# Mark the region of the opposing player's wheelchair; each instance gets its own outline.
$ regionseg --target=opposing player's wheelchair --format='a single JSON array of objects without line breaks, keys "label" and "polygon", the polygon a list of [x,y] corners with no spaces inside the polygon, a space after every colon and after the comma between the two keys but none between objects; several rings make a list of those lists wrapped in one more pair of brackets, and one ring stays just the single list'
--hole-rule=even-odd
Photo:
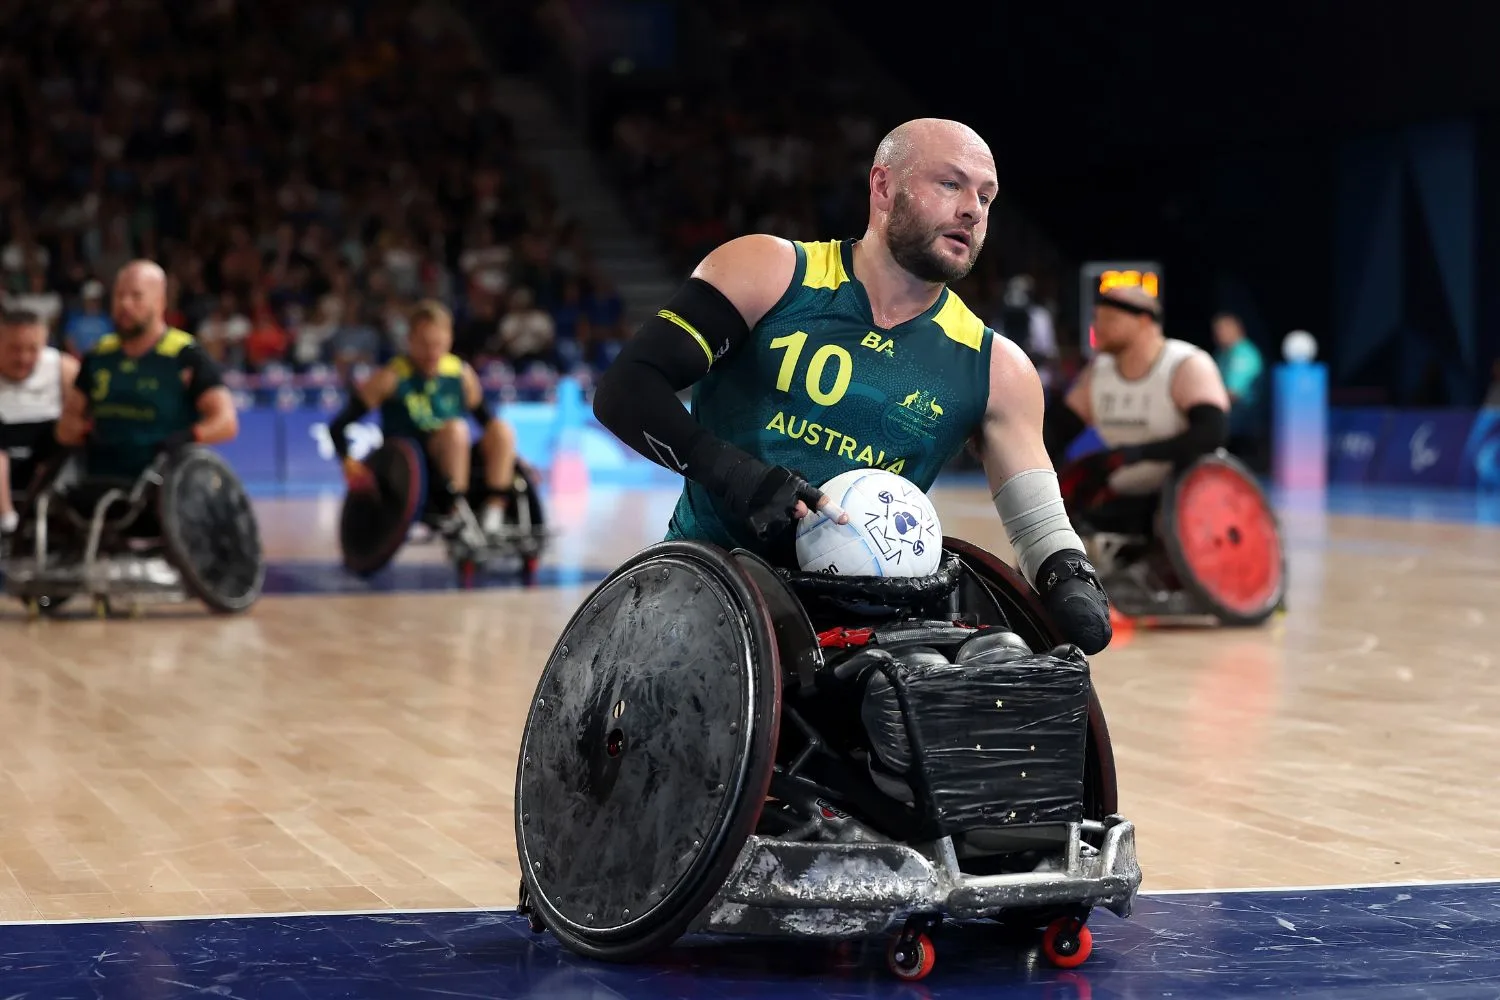
[{"label": "opposing player's wheelchair", "polygon": [[1119,613],[1144,625],[1171,625],[1204,621],[1233,626],[1255,626],[1284,607],[1287,579],[1283,539],[1276,512],[1252,473],[1238,460],[1221,450],[1201,457],[1169,477],[1161,488],[1154,518],[1155,532],[1149,536],[1084,531],[1084,540],[1112,604]]},{"label": "opposing player's wheelchair", "polygon": [[138,612],[147,604],[178,603],[195,598],[216,613],[229,614],[247,611],[261,595],[266,572],[259,529],[250,499],[237,475],[222,457],[207,448],[193,446],[158,458],[135,481],[88,477],[81,454],[74,452],[59,456],[38,474],[0,566],[5,592],[24,601],[30,616],[54,615],[76,596],[92,597],[96,613],[106,618],[119,610]]},{"label": "opposing player's wheelchair", "polygon": [[[340,543],[344,567],[356,575],[369,577],[384,569],[408,541],[419,524],[436,531],[440,523],[431,486],[431,465],[419,445],[409,439],[388,439],[364,460],[373,480],[372,489],[354,490],[346,494],[340,517]],[[524,582],[532,581],[549,538],[536,471],[523,460],[517,459],[513,496],[506,512],[503,531],[493,538],[483,531],[475,513],[485,503],[481,453],[477,442],[472,451],[473,482],[466,496],[456,498],[455,511],[460,519],[458,531],[432,535],[441,539],[463,585],[471,585],[480,574],[502,568],[517,571]]]},{"label": "opposing player's wheelchair", "polygon": [[695,542],[665,541],[640,552],[601,583],[568,623],[537,685],[520,748],[514,807],[523,911],[535,932],[550,930],[570,951],[606,961],[640,960],[693,933],[844,939],[869,938],[899,927],[887,953],[889,968],[902,979],[920,979],[934,967],[933,931],[944,920],[992,919],[1016,932],[1043,931],[1042,950],[1059,967],[1079,966],[1093,948],[1086,921],[1096,905],[1127,918],[1141,881],[1132,823],[1118,815],[1115,772],[1108,732],[1082,652],[1062,642],[1035,593],[1012,568],[970,543],[946,537],[939,572],[920,579],[855,578],[779,571],[753,554]]}]

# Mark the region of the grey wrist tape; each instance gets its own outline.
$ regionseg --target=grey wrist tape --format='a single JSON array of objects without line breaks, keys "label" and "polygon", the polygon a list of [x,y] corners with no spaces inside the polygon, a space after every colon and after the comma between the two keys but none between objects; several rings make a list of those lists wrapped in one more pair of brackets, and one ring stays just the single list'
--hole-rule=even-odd
[{"label": "grey wrist tape", "polygon": [[1067,549],[1084,550],[1084,545],[1068,519],[1061,495],[1057,473],[1050,469],[1031,469],[1008,478],[992,498],[1011,544],[1016,550],[1019,566],[1026,580],[1034,586],[1036,574],[1046,559],[1056,552]]}]

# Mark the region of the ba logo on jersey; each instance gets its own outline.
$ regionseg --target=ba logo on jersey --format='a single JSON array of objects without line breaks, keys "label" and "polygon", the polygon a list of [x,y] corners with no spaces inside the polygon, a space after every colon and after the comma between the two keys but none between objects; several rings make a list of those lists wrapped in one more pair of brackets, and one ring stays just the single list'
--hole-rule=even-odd
[{"label": "ba logo on jersey", "polygon": [[865,347],[890,357],[894,357],[894,344],[893,340],[871,331],[861,340],[861,346]]}]

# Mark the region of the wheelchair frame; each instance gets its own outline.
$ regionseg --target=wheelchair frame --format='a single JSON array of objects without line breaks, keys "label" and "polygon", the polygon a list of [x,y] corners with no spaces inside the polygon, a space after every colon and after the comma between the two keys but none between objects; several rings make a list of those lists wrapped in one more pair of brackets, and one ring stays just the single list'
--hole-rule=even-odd
[{"label": "wheelchair frame", "polygon": [[[144,552],[100,553],[106,531],[123,532],[135,524],[164,484],[170,459],[162,454],[131,483],[100,478],[96,483],[111,483],[98,498],[87,518],[63,501],[62,516],[84,535],[82,558],[76,563],[64,561],[51,552],[53,501],[61,498],[69,486],[90,481],[85,477],[72,484],[64,482],[72,456],[62,457],[53,473],[44,479],[27,506],[33,539],[31,559],[18,558],[16,552],[6,552],[1,570],[5,592],[25,602],[29,618],[56,615],[74,596],[92,597],[94,614],[102,618],[116,614],[115,602],[124,598],[129,615],[139,615],[146,604],[180,604],[196,597],[164,536]],[[111,519],[112,507],[124,503],[124,513]],[[205,600],[216,611],[244,610],[217,607]],[[258,584],[250,602],[258,596]]]},{"label": "wheelchair frame", "polygon": [[[1083,820],[996,832],[1028,845],[1015,851],[986,852],[992,857],[1043,854],[1029,869],[995,873],[968,871],[952,836],[904,842],[889,833],[900,824],[882,821],[873,797],[853,787],[834,788],[813,769],[819,759],[844,769],[861,766],[826,739],[798,702],[835,678],[822,651],[840,629],[819,634],[800,595],[766,563],[739,549],[731,554],[697,543],[661,543],[622,566],[610,579],[656,570],[648,554],[674,546],[714,550],[756,592],[774,662],[759,673],[776,679],[779,723],[768,736],[775,751],[768,796],[753,804],[754,824],[708,903],[679,923],[686,934],[700,933],[832,939],[872,937],[901,926],[886,955],[892,973],[903,979],[920,979],[932,969],[934,951],[930,934],[945,919],[993,918],[1013,926],[1044,927],[1042,950],[1055,965],[1072,968],[1086,959],[1092,947],[1086,919],[1096,905],[1128,918],[1141,881],[1133,824],[1116,813],[1113,762],[1106,730],[1090,685],[1086,770],[1093,765],[1093,785],[1085,774]],[[964,572],[990,593],[995,607],[962,609],[958,584],[946,597],[950,617],[1000,618],[1038,654],[1058,645],[1056,632],[1024,580],[987,552],[955,539],[944,539],[944,550],[957,556]],[[636,940],[589,923],[574,924],[546,899],[534,896],[533,874],[523,829],[529,822],[523,797],[531,753],[525,751],[517,782],[517,840],[524,873],[519,908],[536,932],[551,929],[572,949],[599,958],[629,961],[670,944],[675,927],[658,927]],[[921,742],[907,717],[914,774],[921,770]],[[785,748],[789,729],[804,741],[799,751]],[[765,827],[792,808],[780,833]],[[589,606],[611,581],[604,581],[584,605]],[[920,785],[911,788],[920,803]]]}]

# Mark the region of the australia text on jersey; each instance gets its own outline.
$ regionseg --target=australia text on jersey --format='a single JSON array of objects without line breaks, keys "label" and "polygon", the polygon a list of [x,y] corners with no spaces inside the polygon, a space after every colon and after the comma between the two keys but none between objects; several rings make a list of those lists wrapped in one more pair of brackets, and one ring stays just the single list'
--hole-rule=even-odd
[{"label": "australia text on jersey", "polygon": [[809,447],[821,447],[826,452],[835,452],[841,456],[870,467],[878,468],[900,475],[904,469],[906,460],[905,456],[891,456],[889,460],[884,450],[877,450],[868,445],[861,446],[856,439],[830,427],[778,411],[771,419],[764,429],[778,432]]}]

